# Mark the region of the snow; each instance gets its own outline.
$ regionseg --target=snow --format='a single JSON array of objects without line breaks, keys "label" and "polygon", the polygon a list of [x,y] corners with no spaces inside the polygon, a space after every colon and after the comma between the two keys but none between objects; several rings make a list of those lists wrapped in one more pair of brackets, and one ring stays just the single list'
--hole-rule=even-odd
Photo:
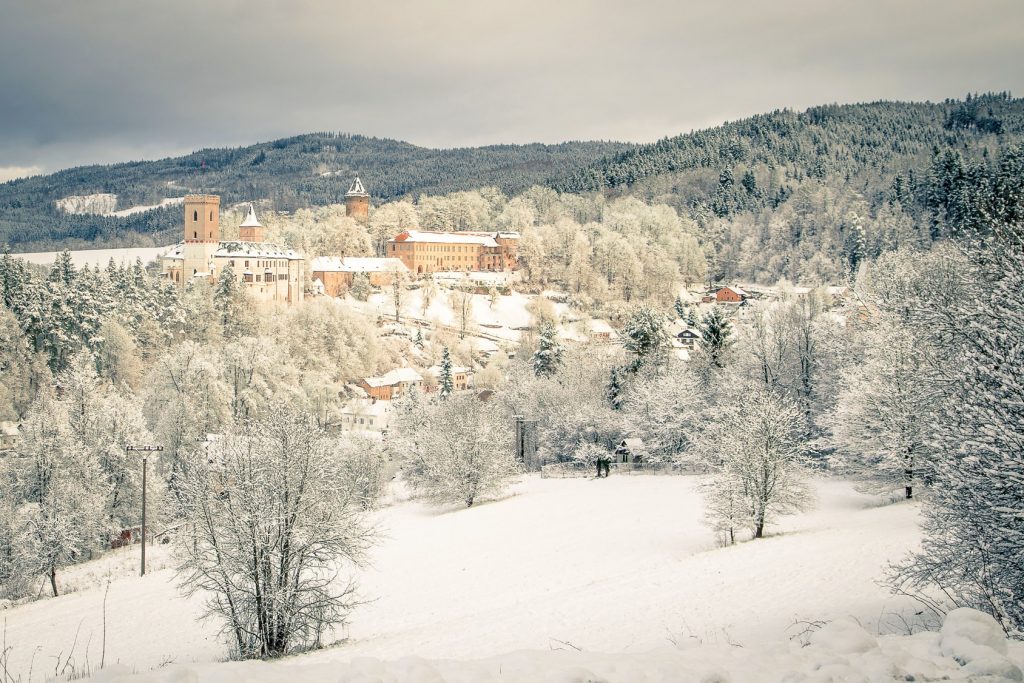
[{"label": "snow", "polygon": [[123,217],[131,215],[169,206],[183,204],[184,202],[184,197],[175,197],[171,198],[164,198],[158,204],[150,205],[140,205],[121,210],[111,212],[103,215]]},{"label": "snow", "polygon": [[55,204],[58,210],[70,214],[112,216],[123,217],[168,206],[184,203],[184,197],[163,198],[159,203],[151,205],[140,205],[119,210],[115,210],[117,203],[118,195],[110,193],[98,193],[87,195],[73,195],[56,200]]},{"label": "snow", "polygon": [[[878,582],[887,563],[900,557],[918,541],[916,504],[877,505],[876,499],[855,492],[847,481],[817,480],[819,509],[781,521],[767,539],[719,549],[702,521],[703,507],[696,488],[701,478],[688,476],[545,479],[530,475],[517,485],[509,497],[466,509],[436,509],[416,501],[396,504],[375,515],[384,536],[359,576],[362,603],[352,615],[343,645],[277,664],[256,666],[263,680],[301,680],[299,672],[333,671],[332,680],[342,680],[343,663],[361,657],[403,661],[381,664],[395,679],[406,656],[445,660],[487,658],[526,649],[538,651],[528,656],[512,654],[474,664],[473,672],[517,666],[527,673],[506,680],[538,680],[534,666],[581,667],[613,680],[661,680],[653,672],[700,665],[709,657],[738,681],[746,665],[728,643],[743,644],[743,656],[789,650],[794,621],[856,619],[870,633],[889,630],[895,614],[911,616],[917,606],[892,596]],[[170,568],[115,579],[107,597],[107,659],[144,671],[168,662],[219,662],[226,654],[213,623],[195,621],[201,606],[177,595]],[[4,612],[12,671],[26,673],[34,655],[37,666],[70,651],[78,633],[77,660],[98,661],[102,626],[103,588],[97,585],[72,594],[15,607]],[[729,649],[731,656],[672,652],[647,656],[675,641]],[[198,680],[221,680],[233,666],[194,667]],[[446,676],[464,665],[430,662]],[[123,553],[137,561],[138,546]],[[786,666],[806,663],[802,654]],[[823,641],[819,647],[830,652],[835,646]]]},{"label": "snow", "polygon": [[[134,263],[136,258],[140,258],[144,264],[156,260],[175,245],[170,246],[135,248],[109,249],[76,250],[70,252],[74,264],[79,268],[84,265],[105,267],[112,257],[116,263]],[[31,263],[42,265],[48,265],[53,263],[61,252],[57,251],[49,252],[32,252],[11,254],[18,258],[22,258]]]}]

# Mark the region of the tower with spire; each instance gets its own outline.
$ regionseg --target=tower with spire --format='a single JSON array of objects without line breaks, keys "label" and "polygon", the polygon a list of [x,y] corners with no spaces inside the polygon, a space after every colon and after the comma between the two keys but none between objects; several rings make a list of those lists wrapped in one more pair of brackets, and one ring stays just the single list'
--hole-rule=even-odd
[{"label": "tower with spire", "polygon": [[364,223],[368,222],[368,216],[370,201],[370,195],[365,189],[360,178],[356,176],[345,195],[346,215],[353,218],[358,221]]},{"label": "tower with spire", "polygon": [[245,219],[239,226],[239,237],[242,242],[265,242],[265,228],[259,221],[255,213],[253,204],[250,202],[248,213]]}]

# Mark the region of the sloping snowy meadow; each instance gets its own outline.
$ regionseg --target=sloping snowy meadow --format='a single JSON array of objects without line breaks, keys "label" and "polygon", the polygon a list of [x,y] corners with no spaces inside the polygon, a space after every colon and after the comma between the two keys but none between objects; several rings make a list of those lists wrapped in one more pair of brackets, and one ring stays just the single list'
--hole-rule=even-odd
[{"label": "sloping snowy meadow", "polygon": [[[77,669],[125,664],[103,675],[159,669],[153,680],[326,680],[539,680],[541,671],[571,672],[548,680],[699,680],[710,671],[733,672],[734,680],[775,680],[743,677],[741,672],[800,670],[849,646],[844,635],[837,645],[807,626],[835,622],[825,633],[845,629],[861,640],[899,631],[921,620],[918,604],[893,596],[879,582],[887,565],[918,543],[915,503],[891,503],[856,492],[849,482],[831,479],[816,480],[817,508],[773,525],[770,537],[722,549],[702,521],[702,503],[694,476],[616,476],[606,479],[544,479],[530,474],[504,498],[469,508],[438,508],[401,498],[374,515],[382,537],[358,577],[362,600],[331,648],[270,664],[223,664],[227,651],[213,622],[196,622],[202,606],[179,597],[164,546],[153,549],[154,571],[143,577],[129,575],[139,548],[74,569],[77,574],[96,577],[92,585],[61,597],[36,601],[3,611],[9,671],[41,681],[69,659]],[[933,633],[908,641],[883,638],[879,644],[912,657],[916,649],[936,647]],[[593,677],[569,675],[575,669],[594,672]],[[676,678],[656,672],[690,671]],[[817,649],[800,647],[817,637]],[[855,654],[867,658],[874,645]]]}]

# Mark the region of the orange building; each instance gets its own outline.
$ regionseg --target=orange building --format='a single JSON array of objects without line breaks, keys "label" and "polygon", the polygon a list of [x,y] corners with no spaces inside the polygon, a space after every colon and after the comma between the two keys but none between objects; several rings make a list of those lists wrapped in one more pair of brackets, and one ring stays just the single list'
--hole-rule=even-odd
[{"label": "orange building", "polygon": [[401,260],[393,258],[333,257],[319,257],[312,259],[310,266],[313,279],[322,282],[324,294],[335,297],[339,296],[352,285],[353,277],[357,274],[363,274],[368,277],[370,286],[379,287],[390,286],[396,276],[401,277],[409,272]]},{"label": "orange building", "polygon": [[410,368],[397,368],[381,376],[364,378],[359,381],[359,385],[367,394],[370,398],[378,400],[391,400],[399,397],[412,387],[418,387],[422,386],[423,378],[416,371]]},{"label": "orange building", "polygon": [[519,234],[512,232],[440,232],[405,230],[387,243],[387,256],[400,259],[411,272],[418,274],[449,271],[509,271],[518,269],[518,251]]}]

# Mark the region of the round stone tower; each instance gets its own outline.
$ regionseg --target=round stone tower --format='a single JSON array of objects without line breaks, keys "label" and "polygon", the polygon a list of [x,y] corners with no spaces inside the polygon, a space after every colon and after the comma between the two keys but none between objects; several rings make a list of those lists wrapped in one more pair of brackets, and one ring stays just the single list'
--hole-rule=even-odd
[{"label": "round stone tower", "polygon": [[346,215],[351,217],[360,222],[367,222],[370,202],[370,196],[366,191],[358,175],[354,180],[345,196]]}]

